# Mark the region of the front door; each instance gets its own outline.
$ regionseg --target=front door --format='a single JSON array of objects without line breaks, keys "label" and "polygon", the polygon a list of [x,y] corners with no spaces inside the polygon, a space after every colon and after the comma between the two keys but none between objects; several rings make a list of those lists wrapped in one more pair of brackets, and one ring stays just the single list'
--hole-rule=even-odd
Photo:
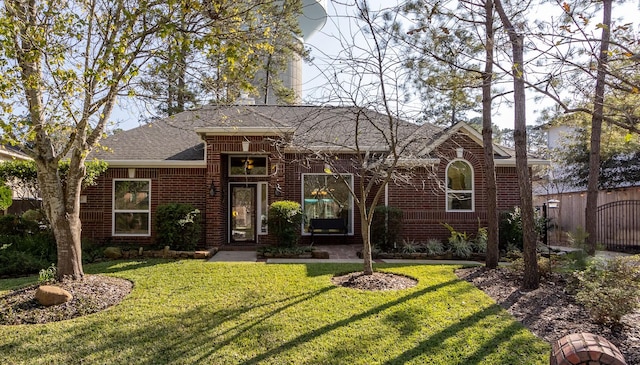
[{"label": "front door", "polygon": [[231,242],[256,242],[256,185],[231,185],[231,197],[230,202],[231,206],[230,213],[230,236]]}]

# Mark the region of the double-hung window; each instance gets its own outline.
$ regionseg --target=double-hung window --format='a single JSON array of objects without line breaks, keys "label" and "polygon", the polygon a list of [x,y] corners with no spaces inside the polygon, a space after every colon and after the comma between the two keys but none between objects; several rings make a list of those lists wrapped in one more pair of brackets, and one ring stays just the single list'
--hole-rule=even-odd
[{"label": "double-hung window", "polygon": [[150,208],[150,197],[151,181],[148,179],[115,179],[113,182],[113,236],[150,236],[151,215]]}]

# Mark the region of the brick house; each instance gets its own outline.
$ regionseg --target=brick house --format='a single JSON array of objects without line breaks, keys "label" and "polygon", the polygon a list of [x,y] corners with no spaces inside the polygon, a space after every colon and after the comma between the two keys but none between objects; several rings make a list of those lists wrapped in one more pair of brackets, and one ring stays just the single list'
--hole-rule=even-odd
[{"label": "brick house", "polygon": [[[360,151],[369,151],[371,155],[389,148],[381,132],[388,121],[383,114],[352,107],[238,105],[225,107],[209,106],[179,114],[109,136],[90,157],[106,160],[110,167],[98,180],[97,185],[86,188],[81,197],[83,237],[97,242],[154,244],[154,210],[161,204],[173,202],[189,203],[202,212],[203,235],[201,246],[251,245],[271,243],[265,221],[268,204],[284,199],[300,202],[308,218],[344,218],[348,224],[347,243],[361,243],[358,213],[346,184],[356,187],[363,174],[353,165],[356,141]],[[444,129],[427,124],[421,125],[396,120],[398,142],[402,148],[400,170],[402,183],[392,182],[384,190],[380,203],[403,210],[403,238],[425,241],[430,238],[446,239],[449,233],[441,224],[449,223],[458,230],[475,233],[479,224],[486,225],[486,202],[484,180],[482,138],[476,130],[463,123]],[[520,203],[514,152],[496,145],[495,158],[500,210],[509,210]],[[321,157],[329,155],[337,162],[329,174]],[[306,223],[302,228],[301,244],[311,242]],[[317,237],[322,242],[343,242],[332,237]],[[540,160],[530,160],[530,164],[545,163]]]}]

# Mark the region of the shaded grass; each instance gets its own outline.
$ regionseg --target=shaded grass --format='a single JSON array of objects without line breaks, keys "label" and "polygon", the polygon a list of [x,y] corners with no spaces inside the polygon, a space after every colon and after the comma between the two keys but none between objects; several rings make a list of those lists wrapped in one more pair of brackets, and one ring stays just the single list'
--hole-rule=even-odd
[{"label": "shaded grass", "polygon": [[[376,268],[418,278],[417,287],[401,291],[371,292],[335,287],[329,282],[332,275],[361,270],[361,265],[347,264],[270,265],[249,263],[204,263],[200,261],[173,261],[152,260],[108,263],[86,266],[87,272],[109,274],[134,281],[134,290],[121,304],[103,312],[67,321],[42,325],[0,326],[0,364],[95,363],[174,364],[497,364],[548,364],[549,345],[529,332],[483,293],[468,283],[457,279],[453,272],[455,266],[416,266],[384,265]],[[0,291],[28,283],[23,280],[0,280]]]}]

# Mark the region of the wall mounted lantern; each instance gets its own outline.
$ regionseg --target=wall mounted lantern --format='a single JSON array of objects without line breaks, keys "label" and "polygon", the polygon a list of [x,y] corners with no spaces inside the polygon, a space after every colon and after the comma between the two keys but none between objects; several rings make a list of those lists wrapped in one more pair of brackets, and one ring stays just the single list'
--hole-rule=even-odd
[{"label": "wall mounted lantern", "polygon": [[246,139],[242,141],[242,151],[244,152],[248,152],[249,150],[250,145],[250,141]]}]

